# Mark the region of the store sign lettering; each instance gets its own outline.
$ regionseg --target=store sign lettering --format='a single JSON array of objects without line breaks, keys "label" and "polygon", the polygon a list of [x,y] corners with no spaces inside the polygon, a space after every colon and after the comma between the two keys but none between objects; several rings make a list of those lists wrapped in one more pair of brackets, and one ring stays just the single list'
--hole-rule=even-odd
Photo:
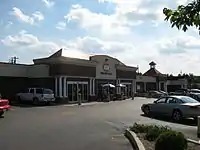
[{"label": "store sign lettering", "polygon": [[102,75],[112,75],[112,73],[105,72],[101,72]]}]

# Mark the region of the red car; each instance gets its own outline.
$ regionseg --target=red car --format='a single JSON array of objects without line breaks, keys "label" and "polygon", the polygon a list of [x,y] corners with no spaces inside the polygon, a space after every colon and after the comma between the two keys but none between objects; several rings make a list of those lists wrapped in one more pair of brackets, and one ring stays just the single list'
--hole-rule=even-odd
[{"label": "red car", "polygon": [[4,113],[4,112],[10,109],[9,101],[6,99],[0,99],[0,118]]}]

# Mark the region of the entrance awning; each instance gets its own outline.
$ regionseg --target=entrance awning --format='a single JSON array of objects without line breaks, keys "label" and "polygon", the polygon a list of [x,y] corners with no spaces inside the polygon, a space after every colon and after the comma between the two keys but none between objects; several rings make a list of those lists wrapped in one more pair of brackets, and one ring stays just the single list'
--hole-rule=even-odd
[{"label": "entrance awning", "polygon": [[126,85],[122,84],[118,84],[117,87],[126,87]]},{"label": "entrance awning", "polygon": [[101,86],[104,87],[108,87],[115,88],[115,85],[109,84],[105,84]]}]

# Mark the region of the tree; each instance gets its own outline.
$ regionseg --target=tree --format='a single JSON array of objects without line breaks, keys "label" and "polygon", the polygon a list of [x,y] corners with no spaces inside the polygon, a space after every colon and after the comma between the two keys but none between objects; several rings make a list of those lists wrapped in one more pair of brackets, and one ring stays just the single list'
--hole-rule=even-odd
[{"label": "tree", "polygon": [[183,5],[179,5],[176,10],[174,10],[166,8],[163,9],[163,12],[166,17],[165,19],[166,21],[170,21],[172,28],[175,26],[176,27],[180,30],[183,30],[184,32],[188,30],[188,28],[193,26],[197,28],[199,31],[199,35],[200,33],[200,0],[194,0],[185,6]]}]

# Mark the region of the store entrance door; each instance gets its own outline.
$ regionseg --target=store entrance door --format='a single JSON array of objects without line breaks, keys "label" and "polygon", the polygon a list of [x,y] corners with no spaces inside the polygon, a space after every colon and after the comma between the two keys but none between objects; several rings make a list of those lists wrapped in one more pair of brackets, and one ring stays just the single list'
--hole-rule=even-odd
[{"label": "store entrance door", "polygon": [[78,100],[81,100],[83,103],[83,101],[87,101],[88,99],[88,82],[67,82],[67,89],[69,102],[74,103],[74,102],[78,102]]},{"label": "store entrance door", "polygon": [[126,85],[125,89],[123,90],[125,90],[125,94],[129,99],[132,95],[132,84],[130,83],[120,83]]}]

